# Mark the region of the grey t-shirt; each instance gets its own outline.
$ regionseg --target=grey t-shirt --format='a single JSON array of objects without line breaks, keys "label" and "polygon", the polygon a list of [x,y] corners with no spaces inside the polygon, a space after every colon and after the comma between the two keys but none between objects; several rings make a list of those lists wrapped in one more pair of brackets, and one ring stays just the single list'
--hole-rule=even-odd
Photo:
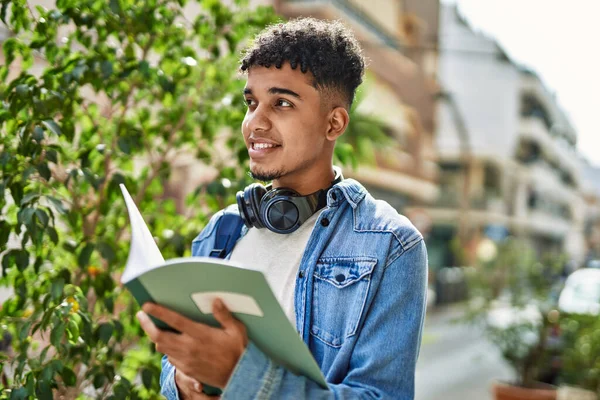
[{"label": "grey t-shirt", "polygon": [[323,210],[319,210],[299,227],[296,231],[289,234],[281,234],[275,233],[265,228],[261,229],[251,228],[248,232],[235,246],[230,259],[243,267],[263,272],[276,297],[290,321],[295,326],[294,294],[296,277],[306,246],[318,217]]}]

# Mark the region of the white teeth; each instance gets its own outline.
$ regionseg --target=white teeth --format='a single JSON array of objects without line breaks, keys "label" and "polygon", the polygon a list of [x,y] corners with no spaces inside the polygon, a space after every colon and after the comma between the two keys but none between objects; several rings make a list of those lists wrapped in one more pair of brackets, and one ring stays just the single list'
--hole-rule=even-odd
[{"label": "white teeth", "polygon": [[263,149],[276,147],[276,145],[265,143],[254,143],[253,146],[254,149]]}]

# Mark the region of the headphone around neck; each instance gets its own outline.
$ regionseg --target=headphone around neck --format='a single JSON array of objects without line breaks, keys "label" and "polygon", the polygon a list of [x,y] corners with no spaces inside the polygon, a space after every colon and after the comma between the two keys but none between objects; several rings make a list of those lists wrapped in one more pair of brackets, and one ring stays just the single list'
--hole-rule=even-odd
[{"label": "headphone around neck", "polygon": [[305,196],[302,196],[294,190],[287,188],[279,188],[271,189],[271,185],[265,186],[255,182],[236,194],[236,198],[241,217],[245,225],[249,228],[255,227],[259,229],[266,228],[276,233],[283,234],[292,233],[297,229],[316,212],[324,207],[327,203],[326,195],[329,189],[344,179],[341,170],[334,166],[335,178],[329,187]]}]

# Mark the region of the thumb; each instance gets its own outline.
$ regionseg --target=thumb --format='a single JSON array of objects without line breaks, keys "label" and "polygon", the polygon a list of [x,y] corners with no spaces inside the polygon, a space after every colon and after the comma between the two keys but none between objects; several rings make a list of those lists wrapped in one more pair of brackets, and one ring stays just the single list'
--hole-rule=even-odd
[{"label": "thumb", "polygon": [[221,299],[218,298],[213,301],[213,314],[215,318],[225,330],[229,329],[236,326],[237,321],[230,312],[225,305]]}]

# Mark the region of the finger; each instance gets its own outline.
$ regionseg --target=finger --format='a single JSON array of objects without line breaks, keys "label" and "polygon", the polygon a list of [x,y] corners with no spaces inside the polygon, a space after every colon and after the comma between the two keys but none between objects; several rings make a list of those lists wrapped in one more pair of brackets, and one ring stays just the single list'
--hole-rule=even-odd
[{"label": "finger", "polygon": [[176,369],[175,377],[175,381],[179,388],[183,386],[187,387],[194,391],[201,394],[203,389],[202,384],[195,379],[185,374],[178,369]]},{"label": "finger", "polygon": [[160,305],[152,303],[145,303],[142,308],[145,312],[159,319],[168,325],[172,328],[177,330],[181,332],[186,332],[189,328],[189,326],[194,322],[180,314]]},{"label": "finger", "polygon": [[154,341],[152,338],[157,336],[160,332],[160,331],[144,311],[139,311],[136,316],[142,328],[150,338]]},{"label": "finger", "polygon": [[136,315],[142,328],[146,333],[152,342],[155,343],[157,351],[161,353],[167,353],[169,348],[173,346],[177,348],[181,340],[181,335],[160,330],[154,323],[147,314],[140,310]]}]

